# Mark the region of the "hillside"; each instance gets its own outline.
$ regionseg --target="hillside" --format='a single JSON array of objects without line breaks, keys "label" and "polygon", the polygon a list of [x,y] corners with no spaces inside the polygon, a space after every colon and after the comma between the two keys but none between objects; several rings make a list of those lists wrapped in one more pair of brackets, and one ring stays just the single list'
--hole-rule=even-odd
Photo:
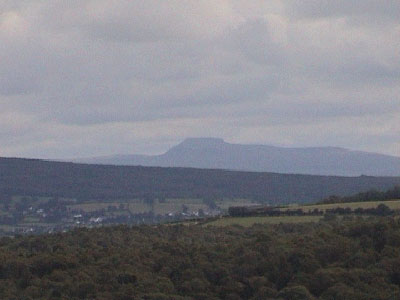
[{"label": "hillside", "polygon": [[82,200],[96,200],[129,199],[141,197],[190,198],[246,198],[274,204],[297,202],[312,202],[332,195],[345,196],[372,189],[386,190],[400,184],[400,177],[346,177],[294,175],[271,173],[244,172],[208,169],[144,167],[97,165],[90,165],[15,158],[0,158],[0,195],[55,196],[75,198]]},{"label": "hillside", "polygon": [[237,170],[267,172],[303,174],[349,176],[367,175],[372,176],[400,176],[400,158],[392,156],[366,152],[356,151],[333,147],[305,148],[289,148],[260,145],[243,145],[226,143],[222,139],[210,138],[190,138],[173,147],[164,154],[151,156],[141,155],[119,155],[93,158],[77,159],[76,162],[101,164],[173,167],[211,168]]}]

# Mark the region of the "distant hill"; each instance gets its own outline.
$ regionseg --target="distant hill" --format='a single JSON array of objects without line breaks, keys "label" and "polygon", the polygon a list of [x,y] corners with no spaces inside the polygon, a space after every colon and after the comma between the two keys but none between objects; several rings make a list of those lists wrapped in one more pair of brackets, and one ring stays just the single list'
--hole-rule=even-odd
[{"label": "distant hill", "polygon": [[151,156],[141,155],[119,155],[81,159],[74,160],[78,162],[99,164],[152,166],[169,167],[183,167],[206,168],[249,171],[300,174],[349,176],[358,176],[362,175],[375,176],[400,176],[400,158],[381,154],[349,150],[341,148],[331,147],[307,148],[289,148],[261,145],[243,145],[226,143],[223,139],[211,138],[190,138],[173,147],[164,154]]},{"label": "distant hill", "polygon": [[261,202],[268,202],[272,204],[278,204],[294,202],[302,203],[320,200],[331,195],[344,196],[372,189],[387,190],[400,184],[400,177],[371,177],[367,176],[351,177],[320,176],[251,172],[245,172],[210,169],[142,167],[80,164],[16,158],[0,158],[0,198],[5,195],[46,196],[55,196],[76,198],[82,201],[93,200],[100,200],[129,199],[141,197],[190,198],[220,198],[225,197],[254,199]]}]

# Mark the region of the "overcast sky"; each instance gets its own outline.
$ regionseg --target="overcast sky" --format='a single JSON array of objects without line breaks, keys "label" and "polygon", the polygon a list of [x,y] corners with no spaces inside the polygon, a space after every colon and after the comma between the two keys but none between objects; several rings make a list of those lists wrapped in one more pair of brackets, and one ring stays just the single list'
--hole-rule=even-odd
[{"label": "overcast sky", "polygon": [[161,153],[187,137],[221,137],[231,143],[251,143],[287,146],[337,146],[400,156],[400,0],[383,0],[247,1],[232,0],[154,1],[68,0],[62,1],[0,0],[0,156],[55,158],[83,157],[121,153]]}]

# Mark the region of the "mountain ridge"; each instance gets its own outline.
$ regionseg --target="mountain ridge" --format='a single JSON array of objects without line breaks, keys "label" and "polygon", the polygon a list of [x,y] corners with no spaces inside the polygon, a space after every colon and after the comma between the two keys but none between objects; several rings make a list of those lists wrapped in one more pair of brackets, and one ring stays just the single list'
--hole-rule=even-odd
[{"label": "mountain ridge", "polygon": [[128,154],[76,159],[72,162],[103,164],[136,166],[134,165],[168,167],[185,167],[263,172],[271,172],[291,174],[303,174],[337,176],[358,176],[362,175],[375,176],[400,176],[400,157],[370,152],[356,151],[338,147],[314,147],[294,148],[255,144],[238,144],[228,143],[220,138],[188,138],[179,144],[172,147],[163,154],[151,155]]}]

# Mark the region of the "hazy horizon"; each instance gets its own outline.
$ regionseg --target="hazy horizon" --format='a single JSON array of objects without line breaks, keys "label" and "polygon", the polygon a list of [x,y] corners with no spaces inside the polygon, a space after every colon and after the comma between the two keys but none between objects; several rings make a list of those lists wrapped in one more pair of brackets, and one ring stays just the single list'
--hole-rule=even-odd
[{"label": "hazy horizon", "polygon": [[[380,154],[387,155],[395,157],[400,157],[400,156],[382,153],[370,151],[365,151],[357,149],[351,149],[343,147],[339,147],[331,145],[325,146],[317,146],[319,145],[311,146],[301,146],[295,147],[297,146],[277,145],[271,144],[249,143],[237,143],[228,141],[223,138],[215,137],[187,137],[177,143],[170,146],[166,149],[156,153],[111,153],[98,156],[101,157],[106,156],[123,155],[121,156],[128,155],[149,155],[147,156],[161,155],[166,153],[172,148],[179,145],[188,140],[193,139],[203,140],[206,139],[217,139],[222,141],[225,143],[235,145],[261,146],[281,148],[294,149],[320,148],[322,149],[337,148],[354,152],[360,152]],[[69,159],[77,158],[75,157],[70,157]],[[95,155],[90,157],[96,157]]]},{"label": "hazy horizon", "polygon": [[62,161],[71,160],[82,158],[89,158],[119,156],[117,155],[126,156],[135,155],[152,156],[161,155],[167,153],[172,148],[181,144],[185,141],[189,139],[219,139],[228,144],[235,145],[257,146],[261,146],[291,149],[305,149],[318,148],[323,149],[336,148],[346,150],[353,152],[360,152],[386,155],[394,157],[400,158],[400,155],[396,155],[379,152],[370,151],[366,151],[358,149],[352,149],[343,147],[339,147],[331,145],[323,146],[316,145],[312,146],[293,146],[273,144],[247,143],[240,143],[232,142],[228,141],[223,138],[215,137],[203,137],[188,137],[181,140],[175,144],[172,144],[165,149],[152,153],[129,152],[123,153],[118,152],[112,153],[105,153],[98,155],[94,155],[82,157],[83,156],[59,157],[48,157],[20,156],[0,156],[1,157],[17,158],[40,159],[58,160]]}]

